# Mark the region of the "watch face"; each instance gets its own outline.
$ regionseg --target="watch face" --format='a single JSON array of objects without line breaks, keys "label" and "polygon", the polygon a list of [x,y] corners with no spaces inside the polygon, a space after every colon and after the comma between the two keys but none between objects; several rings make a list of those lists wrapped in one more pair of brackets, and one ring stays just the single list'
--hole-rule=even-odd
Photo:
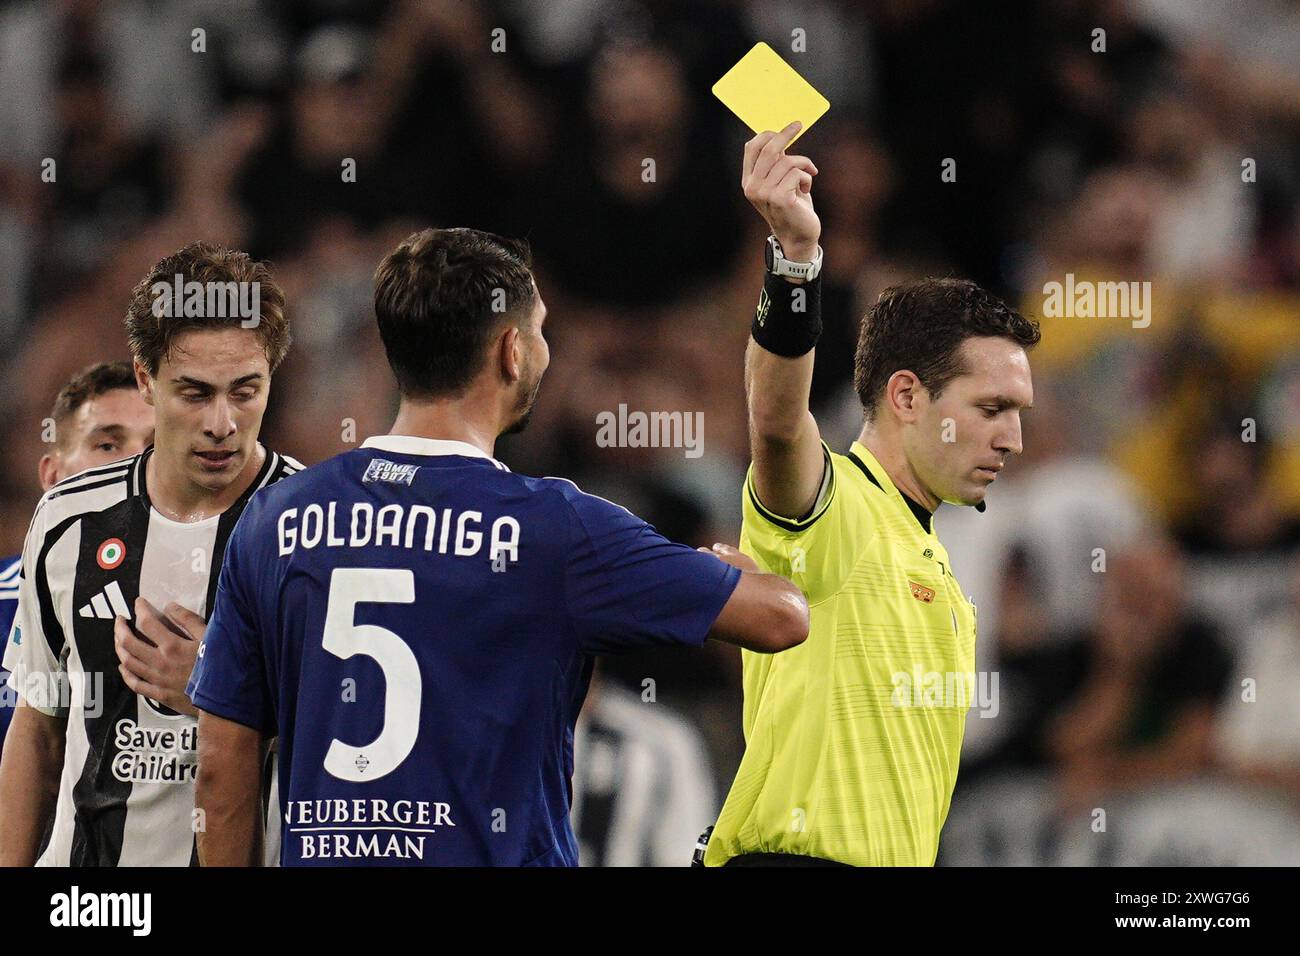
[{"label": "watch face", "polygon": [[773,242],[769,239],[764,246],[764,259],[766,267],[770,272],[774,264],[774,255]]}]

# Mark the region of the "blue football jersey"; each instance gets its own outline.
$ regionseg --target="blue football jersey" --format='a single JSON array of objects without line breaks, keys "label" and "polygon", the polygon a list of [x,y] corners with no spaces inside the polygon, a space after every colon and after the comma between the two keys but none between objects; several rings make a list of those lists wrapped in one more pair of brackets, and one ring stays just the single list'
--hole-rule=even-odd
[{"label": "blue football jersey", "polygon": [[[21,555],[16,555],[0,560],[0,640],[4,640],[0,647],[0,653],[7,651],[18,602],[18,588],[21,560]],[[14,709],[17,704],[17,694],[7,686],[8,673],[0,667],[0,749],[12,719]]]},{"label": "blue football jersey", "polygon": [[624,508],[583,492],[566,479],[522,477],[468,443],[385,435],[257,493],[231,535],[212,613],[188,691],[198,708],[279,737],[282,865],[577,865],[577,845],[570,824],[573,731],[597,652],[655,645],[701,646],[741,573],[711,555],[669,541]]}]

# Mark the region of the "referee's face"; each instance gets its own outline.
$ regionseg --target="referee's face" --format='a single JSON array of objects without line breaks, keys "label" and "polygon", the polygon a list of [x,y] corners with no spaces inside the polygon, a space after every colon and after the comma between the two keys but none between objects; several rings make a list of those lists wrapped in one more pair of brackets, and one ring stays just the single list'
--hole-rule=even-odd
[{"label": "referee's face", "polygon": [[1022,451],[1020,411],[1033,405],[1033,390],[1028,358],[1023,348],[1008,338],[980,336],[966,339],[959,348],[964,373],[951,380],[936,399],[923,401],[909,456],[921,481],[941,500],[966,506],[980,503],[1010,456]]},{"label": "referee's face", "polygon": [[155,408],[155,454],[163,465],[212,493],[219,493],[237,479],[251,463],[256,468],[256,444],[269,393],[270,368],[256,332],[238,327],[186,331],[177,336],[155,375],[146,382],[147,398]]}]

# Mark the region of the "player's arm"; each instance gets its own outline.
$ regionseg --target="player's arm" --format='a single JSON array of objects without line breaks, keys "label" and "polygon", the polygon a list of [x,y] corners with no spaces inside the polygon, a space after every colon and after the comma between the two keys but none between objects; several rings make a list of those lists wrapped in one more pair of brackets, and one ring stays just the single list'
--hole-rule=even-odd
[{"label": "player's arm", "polygon": [[[755,493],[766,509],[778,515],[798,520],[814,509],[827,466],[817,425],[809,407],[816,335],[821,331],[819,278],[807,284],[802,280],[767,275],[765,282],[766,314],[756,319],[746,355],[745,375]],[[783,152],[800,127],[793,123],[778,133],[762,132],[745,144],[742,178],[743,193],[764,218],[787,260],[810,263],[817,253],[821,226],[811,200],[812,179],[818,170],[809,158]]]},{"label": "player's arm", "polygon": [[726,545],[695,549],[670,541],[628,510],[596,497],[579,493],[567,496],[575,521],[564,549],[564,602],[581,648],[588,653],[618,652],[633,647],[676,645],[700,647],[709,637],[760,652],[776,652],[802,642],[808,634],[807,602],[797,587],[779,575],[760,573],[753,559]]},{"label": "player's arm", "polygon": [[258,546],[264,546],[269,537],[261,521],[262,505],[256,495],[237,523],[228,544],[208,622],[178,606],[168,605],[165,624],[178,628],[198,643],[195,665],[184,693],[199,711],[195,807],[201,812],[197,846],[201,866],[261,866],[264,860],[264,824],[261,774],[269,741],[276,733],[262,653],[263,630],[257,597],[272,591],[259,576]]},{"label": "player's arm", "polygon": [[0,866],[30,866],[35,863],[43,834],[58,794],[65,742],[66,715],[52,716],[33,708],[20,698],[4,745],[0,771]]},{"label": "player's arm", "polygon": [[709,634],[709,638],[761,653],[775,653],[803,643],[809,632],[809,608],[803,593],[787,579],[778,575],[761,572],[753,559],[736,549],[722,544],[714,544],[711,554],[742,571],[739,582],[719,614]]},{"label": "player's arm", "polygon": [[263,860],[263,828],[261,771],[267,741],[257,729],[200,710],[198,737],[198,770],[196,780],[195,804],[200,813],[201,824],[197,833],[198,856],[201,866],[259,866]]},{"label": "player's arm", "polygon": [[63,626],[57,617],[44,559],[50,548],[63,544],[62,540],[48,539],[49,505],[44,499],[35,512],[25,541],[13,629],[5,651],[4,668],[9,671],[8,686],[19,697],[0,762],[0,866],[33,866],[58,796],[64,752],[70,685],[65,668]]}]

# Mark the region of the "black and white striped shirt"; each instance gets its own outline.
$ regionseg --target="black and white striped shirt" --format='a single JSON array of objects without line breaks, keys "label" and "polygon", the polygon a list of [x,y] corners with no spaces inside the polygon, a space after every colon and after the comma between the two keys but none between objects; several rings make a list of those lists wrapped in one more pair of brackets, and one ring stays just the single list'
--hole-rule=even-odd
[{"label": "black and white striped shirt", "polygon": [[601,680],[588,700],[575,729],[572,822],[580,844],[581,865],[604,867],[689,866],[698,835],[716,819],[718,808],[713,775],[702,735],[688,719],[660,705],[646,704],[637,695]]},{"label": "black and white striped shirt", "polygon": [[196,770],[197,720],[133,693],[121,678],[114,643],[114,615],[130,618],[138,595],[160,610],[172,600],[206,617],[214,597],[226,542],[248,500],[258,490],[303,468],[297,461],[268,450],[262,467],[247,491],[225,512],[194,523],[173,522],[151,506],[144,476],[152,447],[132,458],[82,472],[50,488],[37,507],[24,548],[15,627],[4,664],[10,671],[9,684],[29,705],[49,715],[67,717],[65,756],[52,834],[37,865],[187,865],[194,862],[194,777]]}]

